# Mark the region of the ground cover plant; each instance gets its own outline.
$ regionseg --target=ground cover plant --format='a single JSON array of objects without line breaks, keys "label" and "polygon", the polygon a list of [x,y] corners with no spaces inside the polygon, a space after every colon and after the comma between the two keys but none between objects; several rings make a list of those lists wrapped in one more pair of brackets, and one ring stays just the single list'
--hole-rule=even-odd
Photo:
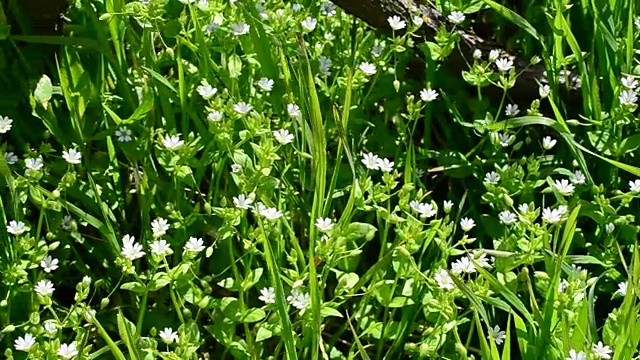
[{"label": "ground cover plant", "polygon": [[637,248],[640,174],[637,114],[639,20],[635,2],[623,0],[498,2],[469,0],[415,4],[405,1],[369,1],[364,11],[348,1],[205,0],[80,0],[51,4],[65,13],[46,28],[16,1],[0,2],[0,154],[0,348],[7,359],[604,359],[637,359],[640,334],[640,252]]}]

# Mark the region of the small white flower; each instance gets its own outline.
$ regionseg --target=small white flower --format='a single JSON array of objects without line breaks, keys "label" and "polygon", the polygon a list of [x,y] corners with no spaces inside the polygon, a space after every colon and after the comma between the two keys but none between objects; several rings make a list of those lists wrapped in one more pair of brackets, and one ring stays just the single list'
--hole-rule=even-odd
[{"label": "small white flower", "polygon": [[200,0],[197,2],[197,6],[200,10],[204,11],[208,10],[209,7],[208,0]]},{"label": "small white flower", "polygon": [[447,18],[452,22],[455,24],[459,24],[463,22],[464,21],[466,17],[465,16],[462,12],[458,11],[453,11],[453,12],[449,14]]},{"label": "small white flower", "polygon": [[171,327],[167,327],[158,333],[160,334],[158,334],[162,341],[166,343],[166,344],[170,344],[174,342],[178,342],[179,338],[177,332],[173,331]]},{"label": "small white flower", "polygon": [[516,104],[508,104],[505,109],[505,115],[509,117],[512,117],[518,115],[520,111],[518,105]]},{"label": "small white flower", "polygon": [[410,207],[417,213],[418,213],[421,218],[429,218],[434,216],[438,213],[437,212],[433,207],[431,204],[426,203],[422,203],[415,200],[410,201]]},{"label": "small white flower", "polygon": [[482,51],[479,49],[475,49],[472,54],[473,58],[478,60],[482,58]]},{"label": "small white flower", "polygon": [[569,286],[569,282],[565,279],[563,279],[559,282],[558,287],[558,293],[564,293],[568,286]]},{"label": "small white flower", "polygon": [[302,116],[301,111],[298,105],[296,104],[288,104],[287,107],[287,111],[290,117],[294,118],[298,118]]},{"label": "small white flower", "polygon": [[525,203],[526,204],[520,204],[518,207],[519,212],[524,215],[526,215],[529,211],[529,205]]},{"label": "small white flower", "polygon": [[332,65],[332,61],[328,58],[324,56],[320,56],[318,59],[319,63],[319,71],[325,76],[329,76],[331,75],[331,71],[330,69]]},{"label": "small white flower", "polygon": [[424,19],[420,16],[412,16],[411,18],[412,22],[415,26],[419,28],[424,23]]},{"label": "small white flower", "polygon": [[542,210],[542,219],[547,222],[551,224],[554,224],[560,222],[564,213],[560,208],[556,209],[546,208]]},{"label": "small white flower", "polygon": [[573,349],[571,349],[569,355],[570,356],[565,359],[568,360],[587,360],[587,356],[586,355],[583,351],[577,352]]},{"label": "small white flower", "polygon": [[265,208],[259,210],[259,214],[263,217],[268,220],[276,220],[282,217],[283,213],[279,210],[275,208]]},{"label": "small white flower", "polygon": [[210,35],[214,33],[218,30],[221,25],[221,23],[214,20],[206,25],[204,29],[205,33],[208,35]]},{"label": "small white flower", "polygon": [[500,180],[500,176],[497,172],[493,171],[486,174],[484,179],[484,183],[493,185],[497,185],[498,184]]},{"label": "small white flower", "polygon": [[268,92],[272,91],[274,85],[274,81],[268,78],[264,77],[262,77],[256,84],[260,89],[266,92]]},{"label": "small white flower", "polygon": [[394,162],[392,162],[388,159],[384,158],[385,159],[379,159],[378,162],[378,168],[382,171],[388,173],[392,172],[393,170]]},{"label": "small white flower", "polygon": [[545,136],[542,141],[542,145],[545,150],[550,150],[556,145],[557,141],[549,136]]},{"label": "small white flower", "polygon": [[505,133],[498,133],[498,140],[501,146],[505,148],[510,146],[513,142],[515,139],[515,137],[516,136]]},{"label": "small white flower", "polygon": [[69,344],[61,344],[58,350],[58,356],[59,356],[65,359],[71,359],[78,355],[78,351],[75,342],[73,342]]},{"label": "small white flower", "polygon": [[268,287],[270,288],[263,288],[259,291],[261,295],[257,298],[261,301],[267,304],[272,304],[276,302],[276,298],[275,291],[273,287]]},{"label": "small white flower", "polygon": [[73,229],[73,218],[69,215],[65,215],[62,220],[61,226],[64,231],[72,231]]},{"label": "small white flower", "polygon": [[276,140],[277,141],[282,145],[286,145],[291,143],[293,141],[294,137],[288,130],[284,129],[281,129],[273,132],[273,135]]},{"label": "small white flower", "polygon": [[636,180],[629,181],[629,185],[631,193],[632,192],[640,192],[640,179],[636,179]]},{"label": "small white flower", "polygon": [[49,273],[52,271],[56,270],[58,267],[58,263],[59,263],[58,259],[54,258],[50,256],[46,256],[40,263],[40,265],[43,269],[45,272]]},{"label": "small white flower", "polygon": [[213,123],[219,122],[223,118],[224,114],[220,111],[214,110],[207,115],[208,122],[209,121]]},{"label": "small white flower", "polygon": [[157,218],[152,221],[151,226],[153,234],[154,237],[158,238],[166,234],[167,230],[169,230],[170,226],[167,220],[166,220],[162,218]]},{"label": "small white flower", "polygon": [[237,173],[235,174],[242,172],[243,168],[242,165],[238,164],[233,164],[232,163],[231,168],[232,173]]},{"label": "small white flower", "polygon": [[115,135],[117,136],[119,142],[128,142],[132,141],[132,134],[131,130],[126,127],[120,127],[115,131]]},{"label": "small white flower", "polygon": [[34,171],[38,171],[42,169],[44,165],[43,164],[42,158],[38,157],[39,158],[27,158],[25,161],[25,166],[29,169]]},{"label": "small white flower", "polygon": [[201,238],[190,237],[186,244],[185,245],[184,250],[187,252],[198,253],[204,250],[205,248],[203,239]]},{"label": "small white flower", "polygon": [[513,61],[507,58],[503,58],[495,61],[496,66],[500,72],[506,72],[513,68]]},{"label": "small white flower", "polygon": [[292,289],[291,294],[291,295],[287,297],[287,300],[291,305],[300,310],[302,310],[306,308],[310,305],[311,302],[309,294],[300,292],[298,289]]},{"label": "small white flower", "polygon": [[7,226],[6,225],[7,232],[11,233],[10,234],[18,236],[23,234],[24,233],[28,230],[25,224],[21,221],[19,221],[11,220]]},{"label": "small white flower", "polygon": [[312,32],[316,27],[317,25],[317,21],[315,18],[311,17],[308,17],[300,23],[304,31],[308,32]]},{"label": "small white flower", "polygon": [[439,271],[434,274],[434,279],[439,287],[444,290],[452,290],[456,287],[453,281],[446,270],[444,269],[440,269]]},{"label": "small white flower", "polygon": [[373,45],[371,52],[372,56],[376,58],[379,58],[384,50],[384,45],[381,43],[377,43]]},{"label": "small white flower", "polygon": [[454,205],[452,201],[448,200],[445,200],[443,203],[443,208],[445,212],[446,213],[450,212],[453,206]]},{"label": "small white flower", "polygon": [[616,292],[613,294],[619,294],[622,296],[626,296],[626,295],[628,288],[628,283],[626,282],[622,282],[618,284],[618,288]]},{"label": "small white flower", "polygon": [[251,208],[251,204],[254,203],[252,199],[247,197],[243,194],[241,194],[237,196],[239,197],[235,197],[234,196],[233,201],[234,204],[237,208],[246,210]]},{"label": "small white flower", "polygon": [[502,211],[499,215],[499,219],[502,224],[508,225],[513,224],[517,222],[517,218],[516,214],[515,214],[510,211]]},{"label": "small white flower", "polygon": [[336,14],[335,5],[329,1],[325,1],[321,4],[320,9],[320,13],[326,16],[330,17]]},{"label": "small white flower", "polygon": [[477,272],[475,267],[468,257],[462,257],[451,264],[452,273],[453,272],[457,274],[466,273],[473,273]]},{"label": "small white flower", "polygon": [[16,350],[19,351],[29,352],[31,349],[35,344],[36,340],[34,336],[30,333],[26,333],[23,337],[19,337],[15,340],[14,345]]},{"label": "small white flower", "polygon": [[544,84],[539,87],[539,95],[541,98],[545,98],[549,96],[551,90],[549,86],[550,85]]},{"label": "small white flower", "polygon": [[475,222],[473,219],[467,218],[463,218],[462,220],[461,218],[460,224],[461,228],[466,232],[470,231],[474,226],[475,228]]},{"label": "small white flower", "polygon": [[213,87],[205,80],[201,81],[201,85],[197,87],[197,91],[198,93],[203,99],[208,100],[212,99],[215,95],[217,93],[217,89]]},{"label": "small white flower", "polygon": [[420,97],[423,101],[428,102],[430,102],[436,100],[438,96],[439,95],[437,91],[432,89],[422,89],[420,92]]},{"label": "small white flower", "polygon": [[606,232],[609,234],[611,234],[615,229],[615,225],[612,223],[607,223],[605,227]]},{"label": "small white flower", "polygon": [[45,321],[43,325],[44,330],[50,335],[54,335],[57,331],[57,326],[55,321]]},{"label": "small white flower", "polygon": [[162,141],[163,146],[168,150],[173,151],[174,151],[180,148],[184,145],[184,141],[180,139],[181,138],[177,135],[170,135],[172,136],[165,137]]},{"label": "small white flower", "polygon": [[612,351],[610,347],[603,344],[600,340],[597,344],[593,344],[592,349],[593,352],[595,356],[596,356],[600,359],[610,359]]},{"label": "small white flower", "polygon": [[196,0],[179,0],[180,3],[185,4],[194,4]]},{"label": "small white flower", "polygon": [[299,4],[298,3],[294,3],[293,5],[292,3],[292,10],[295,12],[300,12],[298,11],[302,10],[302,6]]},{"label": "small white flower", "polygon": [[332,230],[334,226],[332,219],[328,218],[318,218],[315,224],[315,225],[320,231],[324,232],[328,232]]},{"label": "small white flower", "polygon": [[[495,262],[495,258],[491,257],[493,258],[490,259],[486,257],[486,253],[481,253],[479,257],[476,259],[474,259],[476,263],[478,263],[478,265],[484,268],[490,268],[492,267],[491,262]],[[473,259],[470,255],[470,259]]]},{"label": "small white flower", "polygon": [[489,55],[489,59],[491,62],[495,62],[499,57],[500,55],[500,51],[496,49],[494,49],[490,51]]},{"label": "small white flower", "polygon": [[367,62],[364,62],[359,65],[359,68],[365,75],[370,76],[374,75],[375,74],[377,70],[375,65]]},{"label": "small white flower", "polygon": [[396,31],[404,29],[406,26],[406,22],[396,15],[389,17],[387,20],[391,28]]},{"label": "small white flower", "polygon": [[156,240],[150,244],[151,253],[154,255],[159,256],[164,256],[168,255],[172,252],[169,244],[164,240]]},{"label": "small white flower", "polygon": [[236,112],[241,115],[245,115],[252,111],[253,108],[252,105],[242,102],[236,104],[235,103],[233,107]]},{"label": "small white flower", "polygon": [[46,297],[52,295],[55,290],[54,286],[52,282],[48,280],[41,280],[34,286],[34,291],[38,294],[44,297]]},{"label": "small white flower", "polygon": [[74,148],[70,148],[69,150],[63,151],[63,155],[62,156],[67,163],[71,164],[80,164],[82,154]]},{"label": "small white flower", "polygon": [[553,187],[561,194],[565,196],[569,196],[572,195],[575,189],[574,185],[569,182],[570,181],[566,179],[562,179],[560,180],[555,180],[553,184]]},{"label": "small white flower", "polygon": [[634,106],[638,100],[637,95],[633,90],[624,90],[620,93],[619,98],[619,100],[621,104],[621,105],[629,107]]},{"label": "small white flower", "polygon": [[250,32],[250,26],[245,23],[241,22],[233,25],[231,30],[233,35],[238,36],[244,35]]},{"label": "small white flower", "polygon": [[379,166],[380,158],[376,155],[375,155],[370,152],[370,153],[363,154],[363,159],[361,160],[364,165],[370,170],[379,170]]},{"label": "small white flower", "polygon": [[122,256],[131,261],[133,261],[144,256],[146,254],[142,249],[142,245],[135,242],[135,237],[131,236],[127,234],[123,238],[123,246],[121,252]]},{"label": "small white flower", "polygon": [[16,163],[18,161],[18,157],[12,152],[5,152],[3,156],[8,165],[12,165]]},{"label": "small white flower", "polygon": [[9,132],[12,127],[12,123],[13,121],[11,118],[7,117],[0,116],[0,134],[3,134]]},{"label": "small white flower", "polygon": [[630,90],[634,90],[638,85],[638,82],[634,77],[630,76],[626,76],[621,79],[621,82],[622,86]]},{"label": "small white flower", "polygon": [[586,182],[586,178],[584,174],[579,170],[576,170],[572,176],[571,180],[572,182],[573,183],[577,185],[583,184]]},{"label": "small white flower", "polygon": [[506,332],[501,330],[499,326],[497,324],[494,328],[490,328],[488,332],[488,336],[489,340],[494,340],[497,345],[501,345],[504,341],[506,338]]}]

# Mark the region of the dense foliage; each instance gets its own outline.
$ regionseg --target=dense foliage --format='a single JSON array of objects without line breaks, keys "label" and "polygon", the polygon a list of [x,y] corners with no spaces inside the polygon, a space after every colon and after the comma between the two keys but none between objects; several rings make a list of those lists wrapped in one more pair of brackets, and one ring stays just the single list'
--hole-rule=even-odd
[{"label": "dense foliage", "polygon": [[[15,7],[0,9],[0,94],[0,262],[0,347],[8,359],[442,359],[637,359],[640,340],[640,252],[637,247],[640,176],[637,100],[640,25],[635,2],[626,0],[496,2],[463,0],[431,3],[447,18],[434,38],[421,30],[430,19],[421,15],[389,17],[389,32],[375,30],[326,1],[228,0],[78,0],[71,2],[58,28],[45,36],[35,31]],[[477,49],[461,71],[450,65],[463,39],[460,28],[504,45],[502,50]],[[517,93],[510,92],[536,66],[546,69],[546,81]],[[517,59],[526,59],[531,65],[523,69]]]}]

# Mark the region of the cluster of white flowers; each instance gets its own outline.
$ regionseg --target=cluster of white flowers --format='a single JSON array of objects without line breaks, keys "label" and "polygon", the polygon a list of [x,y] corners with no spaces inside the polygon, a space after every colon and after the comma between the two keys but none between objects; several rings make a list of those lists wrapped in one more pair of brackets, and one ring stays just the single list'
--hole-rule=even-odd
[{"label": "cluster of white flowers", "polygon": [[621,78],[621,82],[623,89],[620,93],[618,98],[622,106],[629,107],[633,107],[637,104],[638,98],[636,91],[636,89],[638,86],[638,81],[634,77],[629,76]]},{"label": "cluster of white flowers", "polygon": [[364,154],[361,161],[367,169],[372,170],[380,170],[384,172],[389,173],[393,170],[394,162],[391,161],[385,158],[383,159],[374,154],[370,152]]},{"label": "cluster of white flowers", "polygon": [[411,209],[417,213],[421,218],[429,218],[435,216],[437,213],[436,209],[434,209],[433,205],[428,203],[423,203],[416,200],[412,200],[409,205],[410,205]]}]

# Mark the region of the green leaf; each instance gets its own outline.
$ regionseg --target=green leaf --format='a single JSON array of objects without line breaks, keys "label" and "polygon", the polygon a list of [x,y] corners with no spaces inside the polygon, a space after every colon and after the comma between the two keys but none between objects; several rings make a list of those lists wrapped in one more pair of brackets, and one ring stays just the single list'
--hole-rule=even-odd
[{"label": "green leaf", "polygon": [[50,100],[52,96],[53,88],[51,80],[47,75],[43,75],[37,84],[36,88],[34,92],[34,97],[39,104],[45,109],[47,109]]},{"label": "green leaf", "polygon": [[145,286],[137,282],[127,282],[129,283],[122,284],[120,288],[123,290],[127,290],[133,292],[138,295],[140,296],[144,295],[144,294],[147,290]]},{"label": "green leaf", "polygon": [[164,272],[155,273],[151,280],[148,284],[147,286],[149,291],[156,291],[164,287],[170,283],[171,281],[170,277]]},{"label": "green leaf", "polygon": [[530,35],[539,42],[543,46],[545,44],[535,28],[524,18],[518,14],[502,5],[491,0],[482,0],[487,4],[495,10],[499,14],[519,27]]},{"label": "green leaf", "polygon": [[338,317],[342,318],[343,316],[338,310],[328,306],[327,304],[324,304],[321,310],[321,314],[323,318],[330,317]]},{"label": "green leaf", "polygon": [[259,308],[251,308],[246,310],[241,319],[242,324],[243,323],[252,323],[260,321],[266,317],[266,315],[265,311]]},{"label": "green leaf", "polygon": [[133,323],[124,317],[121,310],[119,308],[117,318],[118,331],[121,338],[129,351],[129,355],[131,360],[138,360],[138,349],[136,345],[137,341],[134,335],[136,331]]},{"label": "green leaf", "polygon": [[372,224],[355,222],[348,225],[343,234],[348,239],[353,241],[365,238],[366,241],[370,241],[374,236],[377,230]]},{"label": "green leaf", "polygon": [[240,58],[237,54],[232,54],[228,60],[228,65],[229,77],[233,79],[240,77],[240,76],[242,72],[242,62]]}]

